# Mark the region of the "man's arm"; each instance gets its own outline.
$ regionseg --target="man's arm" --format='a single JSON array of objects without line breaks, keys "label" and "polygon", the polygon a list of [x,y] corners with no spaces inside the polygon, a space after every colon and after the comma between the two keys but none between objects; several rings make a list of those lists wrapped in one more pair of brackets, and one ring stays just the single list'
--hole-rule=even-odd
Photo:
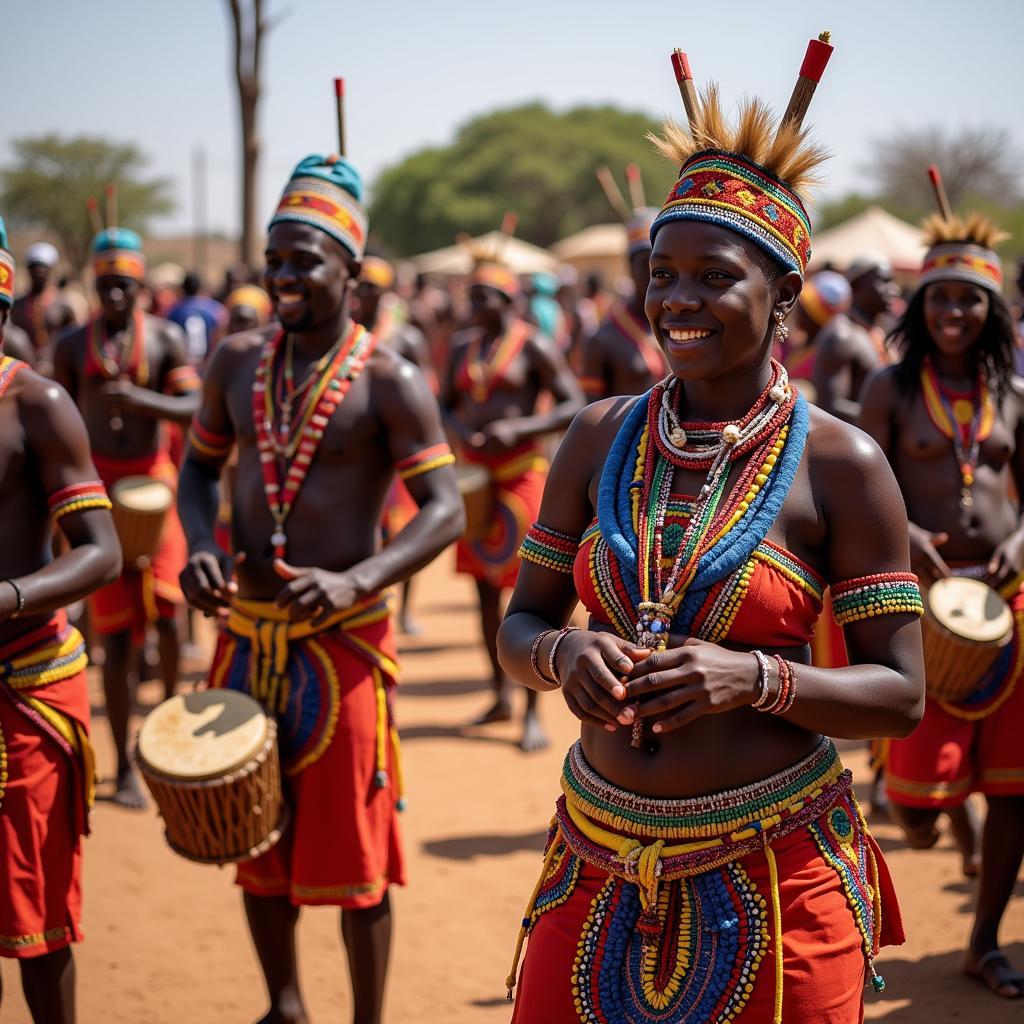
[{"label": "man's arm", "polygon": [[607,396],[611,393],[609,377],[607,370],[608,355],[602,330],[600,328],[584,341],[582,347],[582,371],[579,381],[587,402],[591,403]]},{"label": "man's arm", "polygon": [[[60,515],[59,524],[71,547],[43,568],[14,580],[24,599],[21,615],[37,615],[55,610],[84,597],[100,587],[116,579],[121,569],[121,547],[108,509],[86,501],[80,509]],[[70,396],[57,384],[33,375],[19,390],[17,397],[19,412],[34,462],[38,466],[43,489],[50,498],[75,485],[97,482],[98,474],[92,462],[85,425]],[[17,596],[13,586],[2,586],[0,590],[0,622],[17,610]]]},{"label": "man's arm", "polygon": [[[120,407],[139,414],[184,425],[189,423],[200,407],[200,383],[197,373],[188,361],[185,337],[180,328],[168,322],[164,322],[158,327],[163,355],[159,384],[163,392],[124,381],[112,381],[102,386],[101,392],[112,401],[112,408]],[[151,328],[152,320],[146,325]]]},{"label": "man's arm", "polygon": [[446,430],[465,445],[471,446],[471,440],[476,432],[467,426],[455,413],[458,403],[458,394],[455,382],[459,366],[466,355],[469,342],[457,342],[453,347],[441,383],[439,400],[443,425]]},{"label": "man's arm", "polygon": [[527,343],[525,350],[531,362],[531,368],[539,377],[543,387],[551,393],[556,403],[548,412],[504,421],[491,425],[488,430],[500,425],[504,429],[514,432],[518,443],[536,437],[563,431],[587,402],[584,394],[567,361],[552,340],[543,334],[535,333]]},{"label": "man's arm", "polygon": [[865,350],[865,341],[849,323],[842,326],[823,329],[818,341],[818,350],[812,379],[817,393],[816,404],[827,412],[855,425],[860,415],[859,395],[852,394],[854,375],[853,366],[862,366],[867,372],[877,367],[877,359],[869,359]]}]

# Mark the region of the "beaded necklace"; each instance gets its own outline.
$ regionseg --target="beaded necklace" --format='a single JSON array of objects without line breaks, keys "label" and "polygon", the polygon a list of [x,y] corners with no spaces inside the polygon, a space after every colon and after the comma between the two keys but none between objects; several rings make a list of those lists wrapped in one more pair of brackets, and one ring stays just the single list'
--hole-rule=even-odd
[{"label": "beaded necklace", "polygon": [[926,357],[922,366],[921,385],[924,405],[932,422],[941,433],[952,442],[962,482],[960,504],[964,508],[973,506],[972,488],[979,460],[981,443],[991,434],[995,419],[995,406],[983,375],[979,370],[976,392],[969,394],[954,391],[943,384],[930,358]]},{"label": "beaded necklace", "polygon": [[276,558],[284,558],[287,541],[285,524],[314,458],[330,418],[359,376],[376,344],[376,337],[351,321],[340,339],[325,356],[315,364],[307,380],[299,390],[304,392],[299,405],[296,425],[283,433],[277,419],[274,393],[281,393],[275,378],[275,367],[285,334],[283,329],[265,343],[256,372],[252,391],[253,415],[268,507],[275,525],[271,540]]},{"label": "beaded necklace", "polygon": [[530,333],[530,327],[522,320],[516,319],[511,322],[506,331],[492,346],[489,357],[485,360],[482,355],[484,331],[476,331],[470,342],[466,353],[465,372],[469,379],[471,395],[477,403],[487,402],[492,396],[496,386],[509,366],[521,351]]},{"label": "beaded necklace", "polygon": [[[737,572],[741,575],[754,550],[763,540],[782,506],[802,456],[807,430],[806,402],[789,386],[784,367],[772,360],[772,378],[747,414],[736,423],[683,424],[674,409],[681,388],[675,377],[654,387],[628,414],[608,456],[599,491],[598,518],[603,538],[622,565],[622,580],[635,605],[635,625],[629,624],[637,643],[655,650],[665,649],[672,626],[688,634],[712,586]],[[708,471],[693,506],[674,560],[664,559],[664,533],[675,467]],[[731,489],[728,485],[729,471],[736,459],[749,454],[749,461]],[[642,721],[634,722],[633,746],[641,745]],[[723,603],[719,613],[726,616],[730,609]]]},{"label": "beaded necklace", "polygon": [[106,324],[102,312],[94,316],[89,326],[86,371],[94,375],[104,377],[109,380],[128,379],[140,386],[146,386],[149,372],[145,341],[145,316],[141,310],[135,309],[124,333],[120,344],[116,344],[107,334]]}]

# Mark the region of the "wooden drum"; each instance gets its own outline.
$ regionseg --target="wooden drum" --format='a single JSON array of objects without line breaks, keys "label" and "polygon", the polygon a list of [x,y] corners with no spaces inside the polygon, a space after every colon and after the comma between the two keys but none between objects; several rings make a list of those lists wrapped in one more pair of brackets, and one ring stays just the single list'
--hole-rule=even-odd
[{"label": "wooden drum", "polygon": [[936,580],[924,595],[925,612],[922,621],[926,686],[930,696],[946,700],[963,700],[975,690],[1004,647],[1012,640],[1014,624],[1011,610],[996,591],[980,580],[960,577]]},{"label": "wooden drum", "polygon": [[464,465],[457,468],[458,486],[464,502],[466,519],[466,529],[465,536],[470,540],[477,540],[484,536],[491,524],[492,498],[492,487],[490,475],[483,466]]},{"label": "wooden drum", "polygon": [[110,490],[113,520],[122,546],[124,566],[128,568],[146,568],[157,549],[167,513],[174,501],[174,491],[166,482],[144,476],[129,476],[117,481]]},{"label": "wooden drum", "polygon": [[202,863],[226,864],[258,857],[278,842],[286,824],[287,806],[282,798],[281,777],[276,739],[277,725],[252,697],[228,689],[212,689],[168,698],[147,716],[140,731],[136,753],[137,763],[164,820],[166,841],[177,854]]}]

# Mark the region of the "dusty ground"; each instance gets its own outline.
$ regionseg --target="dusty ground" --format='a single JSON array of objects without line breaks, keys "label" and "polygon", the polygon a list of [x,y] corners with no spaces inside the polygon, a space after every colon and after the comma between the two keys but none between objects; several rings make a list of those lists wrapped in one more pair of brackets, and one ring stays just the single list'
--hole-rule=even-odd
[{"label": "dusty ground", "polygon": [[[574,721],[553,696],[542,703],[554,743],[548,752],[527,757],[518,751],[514,726],[467,731],[459,727],[485,704],[485,657],[478,643],[469,585],[453,575],[447,555],[417,582],[414,603],[426,633],[404,645],[405,680],[399,706],[410,793],[404,826],[410,864],[411,886],[394,892],[396,936],[386,1018],[390,1022],[434,1021],[445,1024],[498,1024],[510,1018],[504,988],[518,922],[540,865],[539,854],[556,791],[561,758],[576,732]],[[86,853],[86,943],[77,949],[80,1019],[86,1024],[248,1024],[266,1009],[262,985],[245,930],[239,897],[228,870],[193,865],[173,855],[163,842],[160,821],[153,812],[134,814],[100,802]],[[972,886],[960,879],[959,861],[947,842],[924,854],[904,850],[892,825],[879,824],[875,830],[895,877],[910,938],[905,947],[884,951],[879,965],[889,985],[883,998],[868,996],[867,1018],[895,1024],[936,1024],[947,1021],[1007,1024],[1024,1020],[1024,1005],[999,1002],[959,974],[961,951],[969,927]],[[304,914],[300,936],[303,979],[314,1022],[349,1020],[347,982],[335,912],[324,907]],[[1024,969],[1024,902],[1020,888],[1005,923],[1004,941],[1018,966]],[[4,962],[5,1000],[0,1019],[15,1024],[29,1021],[12,964]],[[101,770],[112,770],[108,730],[97,706],[95,727]],[[844,757],[863,780],[865,759],[851,749]],[[151,685],[141,692],[146,707],[158,699]]]}]

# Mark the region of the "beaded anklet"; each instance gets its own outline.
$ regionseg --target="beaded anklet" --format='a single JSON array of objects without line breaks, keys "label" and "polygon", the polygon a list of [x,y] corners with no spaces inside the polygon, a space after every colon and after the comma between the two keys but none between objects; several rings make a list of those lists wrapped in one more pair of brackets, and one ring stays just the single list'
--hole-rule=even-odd
[{"label": "beaded anklet", "polygon": [[531,647],[530,658],[531,667],[535,675],[543,681],[549,683],[557,685],[557,680],[546,675],[542,670],[539,663],[539,653],[540,647],[546,637],[547,637],[556,630],[545,630],[538,633]]},{"label": "beaded anklet", "polygon": [[558,672],[555,659],[557,650],[566,635],[573,631],[578,631],[580,627],[570,625],[563,628],[559,631],[558,635],[553,643],[549,653],[548,666],[551,679],[559,686],[561,686],[560,674]]},{"label": "beaded anklet", "polygon": [[549,528],[535,522],[526,533],[519,550],[519,556],[522,560],[532,562],[554,571],[571,574],[580,539]]},{"label": "beaded anklet", "polygon": [[907,613],[919,616],[923,614],[923,604],[916,574],[900,572],[891,572],[870,575],[840,582],[831,586],[834,619],[837,624],[842,625],[882,615]]},{"label": "beaded anklet", "polygon": [[97,508],[110,510],[112,506],[102,481],[96,480],[73,484],[53,492],[47,499],[49,511],[55,523],[64,516],[74,512]]},{"label": "beaded anklet", "polygon": [[448,443],[440,443],[423,449],[399,461],[395,466],[395,470],[399,478],[404,481],[414,477],[455,462],[455,457]]}]

